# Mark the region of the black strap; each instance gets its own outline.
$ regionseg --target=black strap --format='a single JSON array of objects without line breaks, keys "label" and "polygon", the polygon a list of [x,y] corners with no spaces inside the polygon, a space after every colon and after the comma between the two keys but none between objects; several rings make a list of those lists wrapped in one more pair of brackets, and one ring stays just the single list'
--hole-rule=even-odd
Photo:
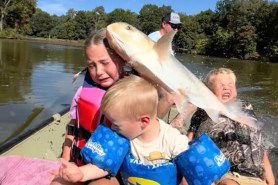
[{"label": "black strap", "polygon": [[75,136],[76,134],[76,127],[73,125],[67,125],[67,134],[70,135]]},{"label": "black strap", "polygon": [[72,161],[75,162],[78,160],[83,161],[83,159],[80,153],[81,150],[77,147],[78,146],[73,145],[72,150]]},{"label": "black strap", "polygon": [[104,115],[102,114],[100,119],[100,123],[104,123],[104,119],[105,119]]},{"label": "black strap", "polygon": [[72,125],[67,125],[67,134],[70,135],[76,136],[76,137],[85,139],[87,141],[90,137],[91,135],[92,134],[83,128],[77,128],[76,126]]}]

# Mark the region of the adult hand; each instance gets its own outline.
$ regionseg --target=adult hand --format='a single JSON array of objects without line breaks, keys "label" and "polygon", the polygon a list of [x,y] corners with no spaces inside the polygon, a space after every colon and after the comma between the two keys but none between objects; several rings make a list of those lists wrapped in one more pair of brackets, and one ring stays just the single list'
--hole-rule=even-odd
[{"label": "adult hand", "polygon": [[196,111],[197,107],[194,105],[190,103],[187,103],[189,104],[185,107],[184,112],[181,113],[170,123],[172,127],[179,129],[182,129],[184,127],[184,123],[186,123],[186,122],[189,118],[192,113]]}]

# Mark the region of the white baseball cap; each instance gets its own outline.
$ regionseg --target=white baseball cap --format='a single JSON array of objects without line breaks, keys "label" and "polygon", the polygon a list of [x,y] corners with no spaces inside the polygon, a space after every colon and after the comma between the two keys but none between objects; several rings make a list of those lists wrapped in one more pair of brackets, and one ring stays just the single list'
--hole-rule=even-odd
[{"label": "white baseball cap", "polygon": [[180,16],[176,13],[172,12],[169,14],[165,15],[164,20],[164,21],[169,22],[173,24],[181,24],[180,20]]}]

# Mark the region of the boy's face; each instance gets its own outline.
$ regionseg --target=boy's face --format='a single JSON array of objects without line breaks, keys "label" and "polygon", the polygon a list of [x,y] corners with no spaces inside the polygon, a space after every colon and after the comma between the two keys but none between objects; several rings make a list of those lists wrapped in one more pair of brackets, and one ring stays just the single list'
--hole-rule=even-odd
[{"label": "boy's face", "polygon": [[112,108],[110,112],[108,112],[110,113],[105,115],[109,120],[112,124],[111,129],[131,140],[141,135],[142,133],[142,129],[140,120],[131,120],[127,118],[124,115],[121,111]]},{"label": "boy's face", "polygon": [[211,77],[211,88],[213,92],[222,103],[226,103],[230,101],[235,99],[237,95],[237,92],[235,83],[232,77],[232,75],[228,74],[218,74]]}]

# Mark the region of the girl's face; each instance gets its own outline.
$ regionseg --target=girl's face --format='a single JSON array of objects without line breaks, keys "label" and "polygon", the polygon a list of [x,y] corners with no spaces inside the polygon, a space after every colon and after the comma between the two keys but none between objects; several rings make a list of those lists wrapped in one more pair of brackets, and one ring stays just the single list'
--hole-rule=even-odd
[{"label": "girl's face", "polygon": [[213,92],[222,103],[226,103],[230,101],[235,99],[237,95],[237,92],[235,83],[231,75],[227,74],[218,74],[211,77],[211,88]]},{"label": "girl's face", "polygon": [[87,64],[90,75],[93,81],[103,87],[108,88],[114,84],[115,82],[119,80],[121,73],[122,66],[121,64],[123,63],[119,57],[114,54],[108,52],[106,48],[103,44],[100,44],[96,45],[92,45],[85,50],[86,56],[86,64]]}]

